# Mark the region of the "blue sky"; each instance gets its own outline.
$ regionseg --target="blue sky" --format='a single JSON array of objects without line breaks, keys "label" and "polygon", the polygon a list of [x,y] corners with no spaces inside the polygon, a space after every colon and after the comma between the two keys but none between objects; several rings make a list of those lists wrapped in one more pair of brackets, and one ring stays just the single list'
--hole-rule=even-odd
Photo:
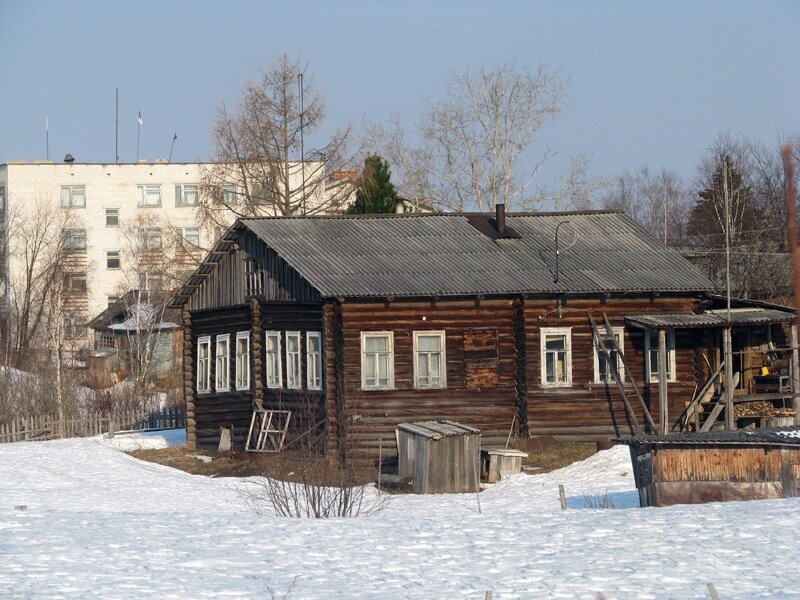
[{"label": "blue sky", "polygon": [[135,160],[137,110],[143,112],[142,158],[167,157],[173,133],[178,134],[173,161],[209,158],[209,130],[217,104],[234,102],[244,81],[255,73],[255,67],[282,52],[303,55],[329,103],[329,128],[365,117],[381,121],[393,111],[412,124],[424,109],[424,100],[441,97],[447,77],[471,65],[489,67],[510,59],[535,65],[542,60],[560,68],[571,79],[566,108],[537,141],[536,152],[551,147],[564,154],[588,153],[594,174],[602,175],[645,165],[670,168],[690,177],[701,153],[722,130],[773,142],[781,132],[800,131],[800,2],[782,2],[301,2],[281,3],[233,1],[52,2],[0,0],[0,161],[44,159],[44,119],[50,117],[51,158],[59,160],[69,151],[81,162],[114,161],[114,89],[120,87],[120,160]]}]

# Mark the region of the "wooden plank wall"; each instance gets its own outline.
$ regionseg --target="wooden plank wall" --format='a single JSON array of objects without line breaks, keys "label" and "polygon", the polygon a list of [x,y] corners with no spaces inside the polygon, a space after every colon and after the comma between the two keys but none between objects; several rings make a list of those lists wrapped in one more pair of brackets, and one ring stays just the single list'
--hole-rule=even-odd
[{"label": "wooden plank wall", "polygon": [[[238,446],[243,446],[252,414],[252,393],[248,391],[237,391],[234,384],[235,368],[235,355],[234,351],[235,335],[237,331],[250,331],[252,327],[252,315],[250,305],[244,305],[209,311],[199,311],[191,313],[191,341],[188,352],[184,352],[185,360],[189,361],[192,396],[192,407],[187,399],[187,411],[194,412],[195,441],[201,447],[217,447],[219,440],[219,427],[234,427],[234,441]],[[231,333],[231,349],[230,370],[231,391],[223,393],[213,391],[216,373],[215,356],[215,335]],[[197,339],[205,335],[211,335],[211,393],[196,394],[196,371]],[[253,385],[252,374],[252,363],[253,357],[251,351],[251,389]]]},{"label": "wooden plank wall", "polygon": [[232,246],[220,259],[211,272],[203,281],[191,296],[188,303],[190,310],[198,310],[243,305],[246,301],[246,288],[247,266],[244,253]]},{"label": "wooden plank wall", "polygon": [[[596,321],[601,322],[603,311],[607,314],[612,326],[625,326],[624,315],[642,313],[689,312],[695,304],[691,298],[661,298],[651,299],[571,299],[561,307],[561,317],[555,301],[526,300],[524,309],[527,351],[527,416],[531,435],[553,435],[561,439],[586,440],[601,440],[613,436],[631,434],[631,429],[624,405],[615,385],[594,384],[594,357],[592,334],[587,315],[592,313]],[[540,327],[571,327],[573,385],[569,388],[547,388],[541,386]],[[702,345],[702,334],[678,330],[676,334],[676,363],[677,381],[668,385],[670,423],[676,420],[693,393],[698,370],[705,372],[701,357],[695,348]],[[645,349],[644,332],[639,328],[625,327],[623,350],[629,367],[656,423],[658,419],[658,385],[647,385],[645,377]],[[639,423],[643,425],[644,416],[627,377],[626,387]]]},{"label": "wooden plank wall", "polygon": [[[348,431],[348,441],[375,458],[382,441],[384,454],[396,454],[395,429],[399,423],[438,419],[446,419],[464,423],[483,430],[483,443],[504,443],[516,411],[516,363],[512,300],[482,301],[478,307],[474,301],[420,302],[346,302],[340,306],[328,303],[325,308],[327,345],[326,352],[327,395],[336,399],[338,384],[345,400],[338,412],[335,401],[328,405],[328,447],[330,452],[341,451],[337,446],[339,420],[343,419]],[[394,331],[395,368],[395,390],[361,391],[360,337],[361,331],[387,331]],[[414,330],[446,330],[447,390],[416,390],[413,381],[413,334]],[[341,335],[342,365],[336,366],[336,335]],[[336,331],[341,317],[341,334]]]}]

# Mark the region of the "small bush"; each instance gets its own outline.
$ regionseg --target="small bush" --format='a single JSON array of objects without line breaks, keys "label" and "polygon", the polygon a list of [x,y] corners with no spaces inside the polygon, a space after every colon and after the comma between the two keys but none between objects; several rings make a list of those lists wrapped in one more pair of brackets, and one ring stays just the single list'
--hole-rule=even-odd
[{"label": "small bush", "polygon": [[587,494],[583,494],[584,500],[584,507],[588,509],[615,509],[615,504],[607,492],[602,496],[591,496]]}]

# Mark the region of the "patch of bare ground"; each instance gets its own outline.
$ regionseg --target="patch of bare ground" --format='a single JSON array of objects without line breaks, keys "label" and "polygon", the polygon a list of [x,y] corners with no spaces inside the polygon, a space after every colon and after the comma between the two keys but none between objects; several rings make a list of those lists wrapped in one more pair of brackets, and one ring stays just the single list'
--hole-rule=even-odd
[{"label": "patch of bare ground", "polygon": [[[179,448],[136,450],[128,453],[138,459],[160,464],[181,470],[192,474],[215,477],[239,477],[262,476],[285,481],[300,481],[300,474],[304,473],[306,478],[315,484],[328,485],[338,484],[341,480],[341,467],[337,461],[315,457],[311,458],[290,452],[276,453],[255,453],[238,451],[224,452],[217,452]],[[378,471],[374,468],[365,466],[354,469],[354,483],[358,485],[376,481]]]},{"label": "patch of bare ground", "polygon": [[536,471],[528,471],[534,473],[546,473],[569,465],[576,462],[584,460],[597,452],[597,444],[592,442],[557,441],[553,440],[546,443],[537,448],[527,440],[519,438],[511,441],[510,446],[520,450],[528,452],[528,458],[523,460],[523,466],[536,467]]}]

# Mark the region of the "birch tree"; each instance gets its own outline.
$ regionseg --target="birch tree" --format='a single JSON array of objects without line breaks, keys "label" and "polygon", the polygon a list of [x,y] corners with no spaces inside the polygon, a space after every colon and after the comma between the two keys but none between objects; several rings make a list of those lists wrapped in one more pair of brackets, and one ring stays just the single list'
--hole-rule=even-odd
[{"label": "birch tree", "polygon": [[543,127],[557,116],[563,107],[568,81],[560,71],[543,64],[533,69],[509,62],[493,69],[468,69],[462,74],[453,75],[448,81],[444,100],[428,103],[428,108],[415,129],[409,132],[401,125],[399,117],[393,116],[387,125],[367,124],[365,147],[387,157],[396,176],[399,191],[410,199],[423,198],[443,209],[484,211],[503,201],[511,209],[534,205],[534,181],[546,160],[554,154],[553,150],[541,149],[535,155],[533,147]]}]

